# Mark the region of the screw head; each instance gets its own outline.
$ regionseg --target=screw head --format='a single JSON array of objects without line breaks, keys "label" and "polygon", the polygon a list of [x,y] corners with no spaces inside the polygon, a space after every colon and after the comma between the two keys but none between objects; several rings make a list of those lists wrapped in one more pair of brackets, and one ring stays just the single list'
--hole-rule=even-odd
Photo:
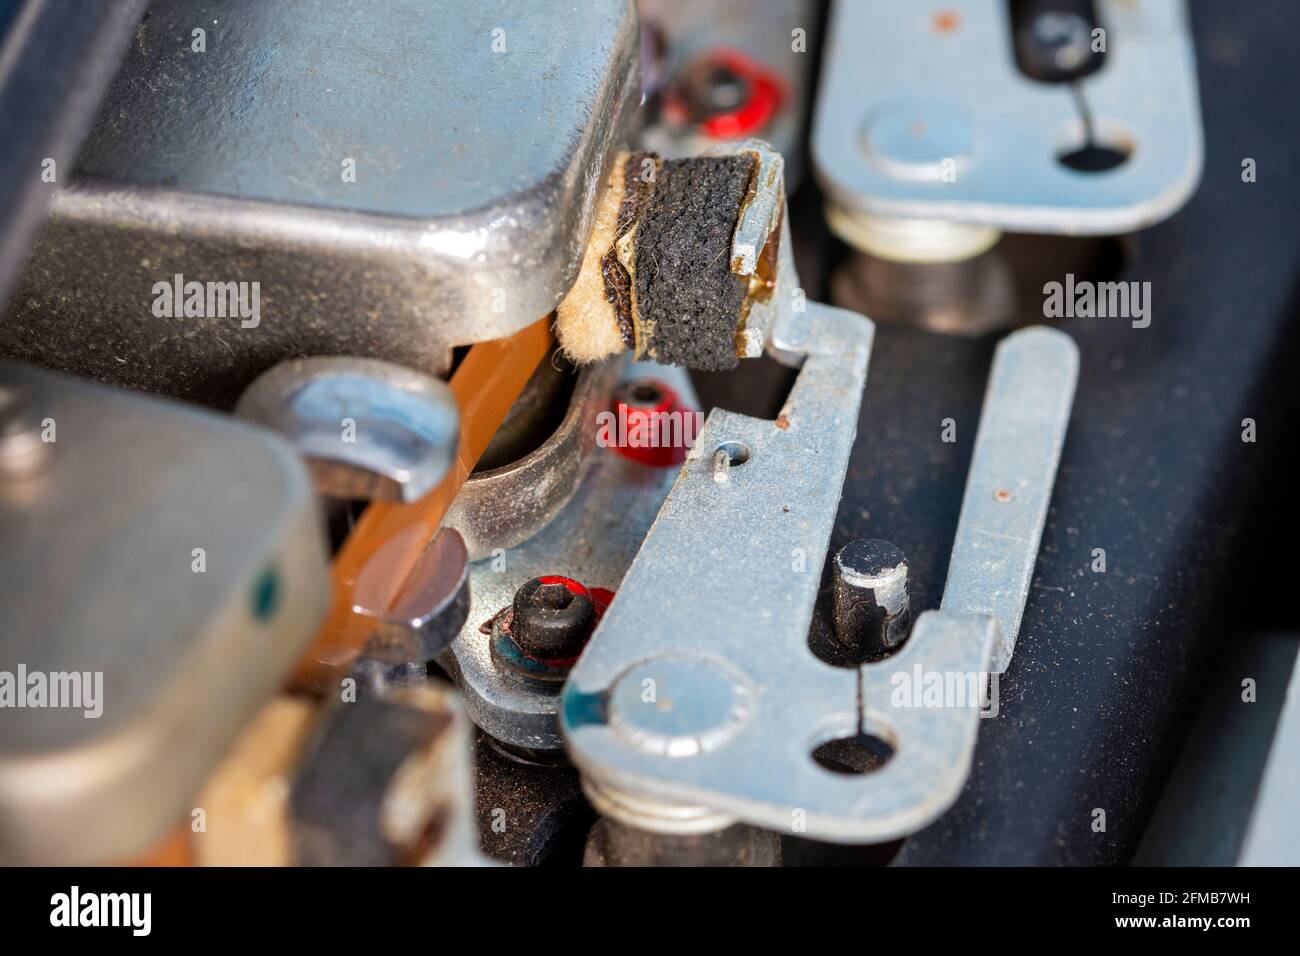
[{"label": "screw head", "polygon": [[566,662],[577,658],[591,634],[595,621],[595,606],[586,587],[571,579],[554,576],[531,579],[517,590],[513,600],[510,633],[516,644],[528,655],[546,662]]}]

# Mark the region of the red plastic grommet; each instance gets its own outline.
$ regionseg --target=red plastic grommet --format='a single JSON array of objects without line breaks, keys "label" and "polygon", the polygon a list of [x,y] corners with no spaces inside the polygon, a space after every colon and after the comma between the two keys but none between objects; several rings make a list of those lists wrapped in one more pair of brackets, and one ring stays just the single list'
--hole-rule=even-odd
[{"label": "red plastic grommet", "polygon": [[766,127],[780,107],[783,98],[779,76],[738,50],[724,49],[710,54],[710,63],[729,69],[749,83],[749,94],[744,103],[734,110],[708,118],[699,125],[702,133],[716,139],[738,139],[754,134]]},{"label": "red plastic grommet", "polygon": [[[781,106],[784,96],[781,77],[739,50],[724,48],[705,53],[678,72],[678,78],[705,75],[717,70],[727,71],[745,84],[746,92],[744,101],[731,109],[698,119],[695,127],[700,134],[719,140],[736,139],[758,134],[769,124]],[[690,95],[679,86],[668,93],[663,108],[665,118],[673,125],[687,126],[694,122],[692,108],[687,101]]]},{"label": "red plastic grommet", "polygon": [[598,623],[614,598],[616,592],[603,588],[591,588],[590,592],[595,608],[596,621]]},{"label": "red plastic grommet", "polygon": [[623,382],[614,392],[613,410],[615,419],[611,427],[603,427],[598,435],[598,443],[631,460],[653,467],[673,467],[681,465],[698,432],[698,413],[682,405],[675,391],[661,382],[650,378]]}]

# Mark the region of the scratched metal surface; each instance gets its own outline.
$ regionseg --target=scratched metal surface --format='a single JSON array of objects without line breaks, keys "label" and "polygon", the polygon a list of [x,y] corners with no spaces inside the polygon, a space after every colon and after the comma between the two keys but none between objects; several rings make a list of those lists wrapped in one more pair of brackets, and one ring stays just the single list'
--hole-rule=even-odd
[{"label": "scratched metal surface", "polygon": [[[80,176],[233,197],[419,219],[445,217],[503,205],[511,194],[532,190],[545,173],[561,175],[574,164],[575,147],[602,98],[609,46],[629,24],[625,0],[545,4],[534,9],[502,0],[461,3],[387,0],[379,7],[366,0],[154,0],[124,70],[109,92],[77,165]],[[357,159],[356,182],[344,182],[339,167],[344,156]],[[205,29],[206,52],[192,50],[192,31]],[[562,17],[581,9],[581,24]]]}]

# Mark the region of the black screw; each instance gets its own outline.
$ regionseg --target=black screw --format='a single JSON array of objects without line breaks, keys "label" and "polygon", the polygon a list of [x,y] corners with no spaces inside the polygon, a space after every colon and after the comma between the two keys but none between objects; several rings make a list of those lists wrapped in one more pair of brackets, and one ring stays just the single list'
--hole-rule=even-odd
[{"label": "black screw", "polygon": [[534,578],[520,587],[514,596],[510,632],[517,645],[530,656],[547,661],[564,660],[577,657],[591,634],[595,618],[595,608],[590,596],[572,591],[565,584],[544,582],[542,578]]},{"label": "black screw", "polygon": [[835,556],[833,563],[833,604],[835,637],[840,644],[863,656],[877,656],[897,648],[906,639],[909,615],[906,557],[900,549],[888,541],[873,539],[857,539],[845,545]]}]

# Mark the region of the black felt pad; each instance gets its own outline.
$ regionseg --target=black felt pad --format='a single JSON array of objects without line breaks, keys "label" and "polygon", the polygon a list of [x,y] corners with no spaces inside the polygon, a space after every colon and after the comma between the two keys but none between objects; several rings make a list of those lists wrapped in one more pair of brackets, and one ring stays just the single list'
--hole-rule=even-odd
[{"label": "black felt pad", "polygon": [[666,160],[658,171],[657,180],[636,234],[636,285],[638,316],[642,327],[651,330],[645,349],[659,362],[704,370],[726,370],[737,366],[735,334],[748,282],[730,271],[732,237],[756,159],[750,156]]}]

